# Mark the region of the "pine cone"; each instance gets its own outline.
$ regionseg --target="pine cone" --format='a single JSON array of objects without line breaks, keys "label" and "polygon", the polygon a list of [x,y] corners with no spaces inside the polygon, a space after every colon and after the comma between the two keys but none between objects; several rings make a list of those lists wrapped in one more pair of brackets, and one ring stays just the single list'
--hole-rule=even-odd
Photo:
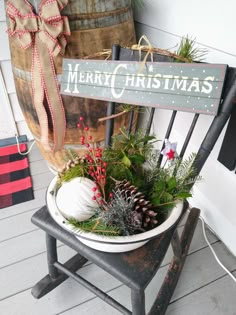
[{"label": "pine cone", "polygon": [[68,170],[79,164],[80,164],[84,163],[85,159],[85,158],[77,156],[73,159],[67,161],[65,165],[64,165],[62,169],[58,174],[59,179],[61,179]]},{"label": "pine cone", "polygon": [[156,218],[157,214],[153,209],[154,208],[150,201],[146,200],[144,195],[140,192],[139,193],[138,188],[133,185],[128,181],[124,180],[116,184],[114,191],[119,191],[124,199],[130,200],[128,199],[133,198],[134,198],[134,206],[131,217],[130,218],[130,224],[140,230],[140,229],[144,230],[148,230],[154,227],[155,227],[158,222]]}]

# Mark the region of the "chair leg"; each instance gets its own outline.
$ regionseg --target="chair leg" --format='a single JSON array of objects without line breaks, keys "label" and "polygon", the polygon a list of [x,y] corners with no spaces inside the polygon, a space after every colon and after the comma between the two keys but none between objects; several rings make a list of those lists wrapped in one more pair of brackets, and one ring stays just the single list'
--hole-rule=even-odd
[{"label": "chair leg", "polygon": [[46,239],[47,257],[48,269],[50,277],[54,280],[55,279],[57,279],[59,274],[57,269],[54,265],[54,263],[58,261],[57,253],[57,249],[56,245],[57,241],[55,238],[50,235],[46,233]]},{"label": "chair leg", "polygon": [[[42,278],[39,282],[35,284],[31,291],[31,293],[34,297],[38,299],[42,297],[54,289],[67,279],[69,277],[63,273],[58,271],[54,264],[59,261],[57,259],[57,254],[56,239],[50,235],[46,233],[47,260],[48,264],[48,268],[49,274]],[[76,254],[63,265],[73,272],[75,272],[87,262],[87,259],[80,255],[81,254]]]},{"label": "chair leg", "polygon": [[132,310],[132,314],[135,315],[145,315],[145,295],[144,290],[137,290],[131,289],[131,296]]},{"label": "chair leg", "polygon": [[172,242],[172,247],[174,243],[174,248],[177,248],[177,252],[174,252],[175,256],[173,258],[171,262],[165,278],[158,294],[157,298],[154,303],[148,315],[157,315],[155,314],[161,315],[165,314],[167,308],[172,296],[176,286],[184,264],[192,239],[197,223],[200,212],[200,209],[192,208],[189,215],[183,232],[181,236],[180,242],[181,250],[181,254],[180,258],[178,254],[179,252],[179,248],[175,246],[177,241],[175,236]]}]

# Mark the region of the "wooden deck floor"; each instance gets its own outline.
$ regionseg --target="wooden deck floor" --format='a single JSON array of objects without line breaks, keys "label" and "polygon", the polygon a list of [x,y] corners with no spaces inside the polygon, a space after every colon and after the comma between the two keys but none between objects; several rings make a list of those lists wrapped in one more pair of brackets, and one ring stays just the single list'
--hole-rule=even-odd
[{"label": "wooden deck floor", "polygon": [[[29,157],[35,195],[35,200],[0,210],[0,315],[52,315],[56,314],[71,315],[111,315],[119,313],[97,298],[91,293],[70,279],[40,300],[35,300],[31,295],[31,287],[47,273],[44,234],[30,222],[31,215],[45,203],[45,194],[46,188],[53,176],[48,170],[46,164],[35,146]],[[167,311],[166,315],[236,315],[236,283],[218,266],[204,240],[199,223],[180,279],[174,295]],[[118,281],[92,264],[88,263],[78,272],[85,278],[92,281],[99,287],[129,307],[129,290]],[[220,241],[208,231],[208,236],[214,248],[222,261],[236,276],[236,258],[231,255]],[[146,295],[147,303],[151,304],[159,283],[168,267],[171,251],[170,249],[160,270],[147,289]],[[59,243],[59,250],[61,261],[67,260],[74,252]]]}]

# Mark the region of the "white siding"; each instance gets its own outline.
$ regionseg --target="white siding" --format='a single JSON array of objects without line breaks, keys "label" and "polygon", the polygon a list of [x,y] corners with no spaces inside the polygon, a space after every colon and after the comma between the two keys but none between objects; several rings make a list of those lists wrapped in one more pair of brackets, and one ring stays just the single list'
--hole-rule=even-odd
[{"label": "white siding", "polygon": [[[17,130],[19,133],[19,135],[27,135],[28,139],[32,139],[33,138],[24,120],[24,118],[17,99],[13,77],[11,67],[10,56],[10,52],[8,42],[8,37],[6,32],[7,26],[5,20],[4,0],[0,0],[0,41],[1,45],[0,54],[0,68],[2,72],[3,76],[4,86],[0,81],[0,139],[14,136]],[[7,93],[4,92],[6,89]]]},{"label": "white siding", "polygon": [[[236,43],[234,39],[234,31],[236,28],[236,21],[234,14],[236,7],[236,2],[232,0],[226,2],[219,0],[213,1],[208,1],[200,0],[196,2],[185,0],[177,1],[167,0],[163,1],[159,0],[154,1],[146,0],[144,8],[135,12],[136,27],[138,36],[145,34],[154,46],[167,49],[176,46],[182,36],[190,35],[203,46],[209,49],[206,61],[213,63],[224,63],[232,66],[236,66]],[[229,171],[217,161],[217,158],[224,134],[223,132],[202,172],[203,182],[199,183],[194,191],[194,196],[190,203],[201,208],[203,216],[211,227],[220,237],[236,256],[236,196],[235,192],[236,182],[236,177],[235,173]],[[183,139],[184,131],[192,118],[192,114],[184,113],[178,117],[177,124],[177,128],[172,138],[178,141],[180,147]],[[193,145],[191,150],[195,151],[199,142],[200,134],[206,131],[206,127],[212,119],[211,117],[203,117],[200,121],[199,128],[193,136]],[[155,118],[156,125],[163,127],[168,115],[163,111],[159,111]],[[159,133],[158,136],[163,136],[163,133]]]}]

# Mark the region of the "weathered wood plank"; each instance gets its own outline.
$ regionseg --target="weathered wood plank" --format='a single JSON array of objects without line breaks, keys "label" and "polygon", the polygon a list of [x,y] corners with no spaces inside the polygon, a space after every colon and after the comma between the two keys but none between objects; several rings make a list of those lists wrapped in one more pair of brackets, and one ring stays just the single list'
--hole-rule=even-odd
[{"label": "weathered wood plank", "polygon": [[[192,241],[190,245],[189,252],[189,254],[198,251],[207,246],[206,242],[203,236],[202,231],[201,223],[202,222],[198,221]],[[171,246],[170,246],[162,263],[161,266],[163,266],[170,263],[171,260],[173,255],[173,251]],[[208,230],[207,231],[207,236],[211,244],[217,242],[218,238],[212,233]],[[183,226],[181,226],[178,228],[178,232],[180,236],[183,230]]]},{"label": "weathered wood plank", "polygon": [[16,216],[12,216],[3,220],[0,220],[0,243],[7,240],[18,236],[31,231],[37,230],[37,227],[31,223],[31,217],[37,209],[33,209],[35,210],[28,211],[23,213]]},{"label": "weathered wood plank", "polygon": [[[11,265],[7,267],[0,269],[0,276],[1,280],[0,285],[0,300],[21,292],[33,286],[39,279],[43,277],[48,273],[47,266],[47,259],[46,252],[35,256],[19,262],[19,263]],[[64,262],[74,255],[75,253],[73,250],[65,246],[60,246],[58,249],[58,255],[61,262]],[[27,274],[27,277],[24,276]]]},{"label": "weathered wood plank", "polygon": [[[173,295],[171,301],[174,301],[194,291],[198,288],[207,284],[217,279],[226,274],[226,272],[218,265],[209,248],[208,247],[196,253],[188,255],[183,271],[179,280],[177,286]],[[218,256],[224,264],[231,271],[236,270],[236,259],[226,249],[219,241],[218,243],[212,245]]]},{"label": "weathered wood plank", "polygon": [[[50,313],[55,305],[53,304],[58,302],[58,301],[51,298],[51,294],[47,299],[46,297],[39,301],[43,301],[43,305],[40,303],[34,301],[32,305],[31,303],[32,302],[27,300],[32,300],[31,296],[27,293],[25,293],[29,291],[26,291],[18,294],[6,300],[9,303],[5,304],[1,304],[0,302],[0,306],[3,305],[3,309],[7,309],[11,311],[12,310],[12,306],[10,305],[14,305],[14,301],[20,305],[26,305],[27,303],[27,308],[25,309],[26,311],[27,309],[28,313],[36,314],[41,314],[39,313],[34,313],[33,310],[37,308],[41,312],[47,312],[44,314],[53,314],[55,313]],[[1,269],[4,271],[5,270],[9,271],[5,274],[11,275],[9,274],[11,273],[14,280],[14,275],[19,273],[19,277],[16,278],[19,279],[19,282],[22,282],[22,278],[25,274],[29,272],[28,270],[34,266],[32,272],[34,272],[35,264],[37,265],[37,258],[41,255],[38,255],[38,256],[27,259],[27,263],[26,265],[25,263],[26,261],[17,263],[17,264]],[[193,264],[197,262],[198,260],[198,264],[202,265],[202,261],[203,261],[199,255],[202,251],[193,254],[193,261],[192,265],[193,270],[199,270]],[[156,288],[158,283],[160,283],[160,275],[158,275],[153,281],[153,285],[154,287],[150,287],[148,295],[151,300],[151,296],[150,292],[154,292],[154,288],[157,289]],[[121,289],[122,292],[117,293],[122,302],[124,302],[123,297],[123,293],[126,298],[127,298],[127,293],[125,287]],[[86,306],[86,310],[90,310],[93,305],[90,300],[91,297],[88,298],[85,291],[85,296],[83,292],[84,291],[80,291],[83,296],[83,297],[87,297],[87,299],[89,299],[88,305]],[[214,275],[215,270],[213,266],[215,264],[210,263],[210,273],[208,273],[206,279],[204,276],[205,281],[206,280],[208,279],[207,277],[213,275],[211,274],[213,273]],[[61,306],[64,308],[57,311],[60,312],[66,309],[65,305],[66,307],[70,309],[71,307],[75,306],[75,304],[69,305],[66,303],[61,303]],[[34,243],[37,244],[40,239],[41,238],[44,242],[44,237],[41,236],[43,235],[39,235],[39,239],[38,237],[33,237],[33,235],[31,235],[30,240],[34,239]],[[55,294],[57,300],[60,296],[61,293],[63,297],[65,293],[64,291],[60,289],[60,294],[59,292],[55,290],[53,294]],[[102,311],[106,310],[106,305],[105,308],[100,305],[104,304],[99,300],[97,305],[94,309],[102,309]],[[31,284],[26,282],[21,289],[24,290],[28,288],[32,285],[32,281]],[[197,281],[202,280],[196,272],[191,272],[196,275]],[[52,302],[53,306],[49,305],[49,313],[44,309],[47,309],[47,304]],[[38,262],[38,266],[41,266],[42,264],[43,259],[39,259]],[[96,276],[95,274],[94,279],[100,274],[100,271],[96,271]],[[80,312],[80,308],[79,310],[80,314],[83,314],[82,310],[83,311],[84,304],[82,304],[82,308]],[[192,285],[192,281],[188,279],[188,281],[185,281],[184,284],[191,282],[191,286]],[[20,284],[16,284],[17,290],[18,290],[20,286]],[[73,286],[73,290],[76,290],[76,288],[73,284],[69,284]],[[26,278],[30,281],[31,281],[31,277],[24,277]],[[162,269],[163,271],[168,268],[167,267],[167,266]],[[15,269],[10,269],[16,267],[15,272],[11,272]],[[64,286],[64,290],[68,290],[67,285],[66,288]],[[75,303],[74,302],[74,301],[78,301],[77,298],[71,302]],[[28,244],[24,242],[27,246],[23,246],[28,248]],[[8,281],[8,279],[9,275],[5,280]],[[37,279],[37,275],[35,275],[34,278],[36,277]],[[109,281],[108,284],[108,290],[109,288]],[[70,310],[68,314],[70,314],[71,310]],[[88,314],[88,311],[87,313],[85,312],[84,314]],[[92,312],[90,313],[89,311],[89,314],[93,314]],[[22,240],[20,243],[23,244]],[[45,252],[44,254],[43,253],[45,259]],[[4,280],[3,286],[5,282],[6,283]],[[115,293],[115,297],[117,298],[116,295]],[[47,300],[50,299],[50,302]],[[18,313],[21,314],[25,314],[23,313]],[[103,314],[107,314],[105,313],[100,313]],[[100,314],[98,313],[96,312],[96,314]],[[203,250],[206,251],[207,249]],[[43,274],[43,272],[40,273]],[[45,264],[44,267],[45,269]]]},{"label": "weathered wood plank", "polygon": [[16,238],[11,239],[5,242],[0,242],[0,253],[5,253],[0,255],[0,269],[8,265],[15,263],[43,252],[45,251],[45,237],[44,232],[40,230],[35,231],[31,232],[21,235]]},{"label": "weathered wood plank", "polygon": [[[235,300],[236,292],[236,288],[235,284],[229,276],[225,276],[217,281],[213,282],[207,286],[203,287],[189,295],[170,305],[167,310],[166,315],[201,315],[205,314],[224,315],[236,315],[236,298]],[[236,275],[236,272],[233,273]]]},{"label": "weathered wood plank", "polygon": [[29,167],[30,165],[30,171],[32,176],[42,173],[49,172],[49,170],[47,164],[45,160],[40,160],[36,161],[30,162]]},{"label": "weathered wood plank", "polygon": [[45,188],[45,182],[47,187],[50,182],[50,181],[56,176],[49,171],[48,172],[42,173],[37,174],[32,177],[33,187],[34,190],[36,190],[40,189]]},{"label": "weathered wood plank", "polygon": [[[45,205],[45,197],[47,186],[47,184],[45,184],[45,187],[34,191],[34,199],[30,201],[22,203],[6,208],[0,209],[0,221],[3,219],[8,218],[6,217],[16,216],[22,213],[33,210],[34,209],[38,209],[43,206]],[[16,219],[17,221],[17,216]]]},{"label": "weathered wood plank", "polygon": [[[186,268],[185,266],[181,277],[185,277],[182,288],[178,286],[176,289],[176,295],[179,298],[189,293],[189,297],[195,294],[195,290],[197,290],[204,285],[207,291],[208,283],[210,288],[212,286],[211,282],[220,277],[220,279],[214,282],[215,283],[221,282],[221,277],[226,273],[217,265],[216,261],[212,261],[213,258],[208,260],[209,256],[208,249],[205,249],[197,253],[192,254],[192,261],[188,263],[189,257],[187,258],[186,265],[187,266],[191,264],[191,272],[186,272]],[[94,299],[67,311],[62,314],[64,315],[89,314],[93,315],[114,314],[119,314],[104,302],[97,298]],[[164,277],[164,273],[167,269],[167,266],[162,268],[154,278],[146,290],[146,297],[147,309],[148,311],[155,297],[155,293],[158,289],[160,284]],[[111,291],[110,294],[115,299],[129,308],[131,307],[129,299],[130,295],[129,288],[123,286]],[[173,315],[185,315],[196,314],[191,311],[191,302],[189,307],[187,308],[188,312],[184,313],[177,308],[177,312],[174,312]],[[201,307],[200,303],[197,308],[199,311],[198,315],[207,314],[212,314],[205,312],[205,306]],[[222,296],[221,301],[225,308],[228,298],[224,299],[224,294],[220,291],[216,293]],[[235,268],[235,258],[226,256],[232,264],[230,269]],[[199,275],[204,268],[201,258],[205,264],[207,260],[207,267],[202,276]],[[235,313],[228,312],[223,313],[211,313],[215,315],[230,315]],[[170,309],[174,305],[180,303],[181,305],[182,298],[178,302],[171,304]],[[230,296],[231,298],[236,294],[231,292]],[[218,249],[223,247],[218,243]],[[219,253],[221,255],[225,255],[225,252]],[[227,280],[233,284],[232,280]],[[236,288],[232,291],[236,293]],[[199,303],[197,298],[195,303]],[[229,300],[228,303],[232,304]],[[182,306],[185,306],[184,302]],[[168,314],[172,314],[167,311]]]},{"label": "weathered wood plank", "polygon": [[[90,299],[94,297],[94,296],[91,292],[77,284],[74,280],[69,279],[61,285],[58,288],[39,300],[34,299],[31,295],[30,290],[23,291],[8,298],[0,301],[0,309],[3,314],[11,314],[24,315],[28,314],[41,315],[41,314],[48,315],[57,314],[62,312],[75,306],[79,303],[83,303]],[[90,281],[94,281],[96,285],[102,289],[102,290],[113,289],[120,285],[120,282],[119,282],[104,271],[98,269],[95,265],[91,264],[81,269],[78,273]]]},{"label": "weathered wood plank", "polygon": [[[45,239],[44,234],[32,232],[28,234],[28,238],[24,242],[25,245],[21,248],[22,255],[19,262],[15,260],[13,261],[13,265],[3,268],[0,271],[1,284],[0,285],[0,293],[1,291],[1,286],[6,287],[10,286],[13,291],[12,293],[9,288],[8,296],[14,294],[14,288],[17,287],[21,287],[23,291],[28,288],[32,285],[32,280],[34,285],[39,279],[45,275],[44,273],[45,269],[41,272],[40,266],[46,265],[46,255],[44,251],[41,255],[40,251],[45,250]],[[205,245],[201,238],[199,232],[202,232],[198,229],[193,242],[195,243],[193,250],[199,250]],[[35,255],[37,255],[32,257],[31,247],[31,243],[33,239],[33,243],[40,244],[42,245],[39,248],[40,252],[36,252]],[[162,266],[168,264],[172,257],[172,252],[171,249],[162,264]],[[17,278],[14,283],[14,286],[11,287],[11,281],[9,279],[16,277],[17,274]],[[11,242],[5,242],[8,243],[8,246],[11,253]],[[35,271],[35,274],[32,279],[31,272]],[[59,249],[59,252],[64,254],[63,250]],[[66,252],[70,252],[72,251],[66,248]],[[13,228],[12,235],[16,233]],[[5,278],[1,276],[1,273],[6,276]],[[25,273],[29,276],[24,277]],[[17,220],[16,220],[14,224],[17,224]],[[216,240],[213,237],[212,241]],[[17,282],[19,278],[20,283]],[[25,234],[27,231],[25,229]],[[16,241],[18,243],[17,238]],[[8,284],[9,280],[10,284]]]}]

